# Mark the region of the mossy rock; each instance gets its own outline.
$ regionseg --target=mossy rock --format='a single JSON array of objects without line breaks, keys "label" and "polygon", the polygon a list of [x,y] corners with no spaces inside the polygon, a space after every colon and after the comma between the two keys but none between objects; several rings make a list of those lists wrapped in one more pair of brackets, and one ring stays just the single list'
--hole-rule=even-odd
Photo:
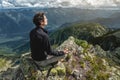
[{"label": "mossy rock", "polygon": [[51,71],[50,75],[54,75],[53,76],[57,75],[57,70],[53,68]]},{"label": "mossy rock", "polygon": [[56,68],[58,75],[65,75],[66,73],[66,69],[64,68],[58,67]]},{"label": "mossy rock", "polygon": [[51,71],[51,75],[57,75],[61,76],[66,74],[66,69],[64,68],[62,68],[58,66],[58,67],[52,69]]},{"label": "mossy rock", "polygon": [[75,38],[75,43],[78,45],[84,47],[82,48],[86,48],[88,46],[88,42],[84,40],[76,39]]}]

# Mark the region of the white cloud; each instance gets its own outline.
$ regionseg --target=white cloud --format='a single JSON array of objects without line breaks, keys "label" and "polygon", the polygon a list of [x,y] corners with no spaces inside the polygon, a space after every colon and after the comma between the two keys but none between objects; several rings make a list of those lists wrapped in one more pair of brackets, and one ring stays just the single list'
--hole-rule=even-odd
[{"label": "white cloud", "polygon": [[75,7],[90,8],[95,8],[93,7],[98,8],[103,8],[107,7],[107,8],[109,7],[112,8],[110,7],[114,8],[118,7],[119,9],[120,5],[120,0],[1,0],[0,4],[4,7],[15,7],[13,6],[18,7],[22,7],[20,6],[25,7]]},{"label": "white cloud", "polygon": [[4,7],[14,7],[14,5],[13,4],[6,1],[2,1],[2,5],[4,5]]}]

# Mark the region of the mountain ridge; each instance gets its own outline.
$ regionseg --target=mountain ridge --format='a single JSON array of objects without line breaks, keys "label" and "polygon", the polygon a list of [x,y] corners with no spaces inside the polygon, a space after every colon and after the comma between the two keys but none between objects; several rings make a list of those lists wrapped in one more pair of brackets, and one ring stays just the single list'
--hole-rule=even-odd
[{"label": "mountain ridge", "polygon": [[54,44],[58,43],[58,44],[65,40],[66,39],[70,36],[73,36],[79,39],[81,39],[89,41],[96,37],[101,36],[109,31],[109,29],[108,29],[104,26],[100,25],[102,24],[96,23],[75,23],[71,25],[66,27],[63,27],[57,30],[50,35],[51,41],[53,44],[56,43]]},{"label": "mountain ridge", "polygon": [[[75,42],[75,38],[74,37],[70,37],[60,45],[57,49],[58,50],[64,50],[66,48],[68,49],[69,53],[65,55],[65,58],[60,61],[59,62],[57,66],[51,70],[50,74],[48,78],[48,79],[52,80],[53,79],[64,79],[68,80],[73,79],[79,80],[80,79],[88,80],[95,79],[101,79],[105,80],[112,79],[119,80],[120,76],[119,78],[120,73],[119,66],[116,65],[112,60],[108,59],[107,60],[106,54],[110,54],[105,52],[100,46],[96,46],[96,47],[91,44],[84,42],[81,44],[81,42],[79,39],[77,43]],[[41,73],[41,71],[38,71],[38,70],[33,63],[32,65],[31,63],[32,62],[25,58],[28,58],[30,53],[27,53],[19,59],[20,61],[20,63],[15,64],[18,65],[22,65],[15,68],[9,68],[9,70],[1,73],[2,77],[1,75],[0,78],[5,79],[11,79],[15,80],[17,79],[24,80],[25,78],[29,80],[29,79],[33,79],[37,80],[42,79],[44,80],[46,76],[47,73],[46,70]],[[81,47],[83,46],[80,46],[84,43],[88,46]],[[80,42],[80,44],[78,44],[79,40]],[[13,67],[15,67],[14,65]],[[14,71],[15,69],[15,73]],[[12,72],[9,72],[10,71]]]}]

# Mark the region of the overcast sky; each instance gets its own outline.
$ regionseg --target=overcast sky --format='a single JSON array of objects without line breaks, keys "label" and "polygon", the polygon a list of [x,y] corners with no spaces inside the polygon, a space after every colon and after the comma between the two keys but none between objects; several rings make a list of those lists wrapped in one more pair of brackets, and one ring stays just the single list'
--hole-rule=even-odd
[{"label": "overcast sky", "polygon": [[0,8],[7,8],[22,7],[73,7],[88,8],[120,8],[120,0],[0,0]]}]

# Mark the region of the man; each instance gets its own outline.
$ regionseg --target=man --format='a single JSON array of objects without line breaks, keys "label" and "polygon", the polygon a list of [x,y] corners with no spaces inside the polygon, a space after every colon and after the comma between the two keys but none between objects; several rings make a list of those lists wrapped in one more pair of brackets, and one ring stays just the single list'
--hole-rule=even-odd
[{"label": "man", "polygon": [[49,37],[46,30],[44,28],[47,24],[47,19],[44,13],[38,12],[40,13],[35,14],[34,19],[33,17],[33,22],[36,26],[37,27],[33,29],[30,33],[30,44],[31,52],[31,56],[34,60],[39,61],[46,60],[47,59],[47,55],[60,56],[64,55],[66,52],[67,51],[52,51],[49,40]]}]

